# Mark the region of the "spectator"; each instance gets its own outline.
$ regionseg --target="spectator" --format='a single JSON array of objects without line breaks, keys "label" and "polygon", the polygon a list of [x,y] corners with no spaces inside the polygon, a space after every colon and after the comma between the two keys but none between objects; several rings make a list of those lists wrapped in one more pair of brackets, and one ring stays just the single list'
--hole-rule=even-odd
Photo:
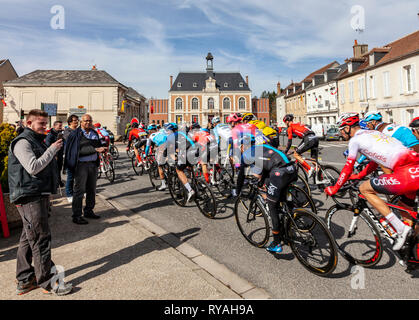
[{"label": "spectator", "polygon": [[51,258],[51,235],[48,222],[48,215],[49,195],[56,193],[58,184],[57,167],[55,157],[58,151],[62,148],[63,142],[59,140],[53,143],[48,147],[44,144],[46,127],[48,120],[48,114],[44,111],[35,109],[30,111],[27,117],[27,126],[22,133],[13,140],[9,149],[8,177],[11,203],[15,203],[23,222],[23,228],[17,253],[17,268],[16,272],[17,286],[17,294],[22,295],[39,286],[43,289],[44,293],[53,293],[59,295],[68,294],[72,289],[72,285],[64,282],[56,283],[52,280],[54,275],[53,271],[54,264]]},{"label": "spectator", "polygon": [[[53,123],[53,127],[48,134],[46,138],[45,143],[48,147],[58,140],[59,138],[63,139],[63,134],[62,121],[57,120]],[[56,156],[56,157],[58,169],[59,187],[63,187],[64,185],[61,178],[61,173],[63,166],[63,153],[64,149],[62,147],[58,152]]]},{"label": "spectator", "polygon": [[[70,115],[67,121],[68,123],[68,128],[65,129],[63,134],[64,142],[64,154],[66,149],[67,141],[69,136],[72,131],[76,130],[79,124],[79,117],[76,115]],[[69,203],[72,203],[73,197],[73,193],[74,175],[73,170],[70,169],[66,167],[66,163],[64,161],[64,170],[65,168],[67,174],[66,187],[66,196]]]},{"label": "spectator", "polygon": [[[65,161],[68,169],[73,170],[74,176],[74,191],[72,205],[73,217],[73,222],[77,224],[88,224],[87,220],[83,219],[82,212],[83,211],[85,218],[97,219],[101,217],[93,213],[95,205],[96,185],[99,162],[99,158],[98,153],[106,152],[106,148],[101,146],[98,134],[92,127],[92,117],[87,114],[83,115],[80,127],[70,133],[66,143]],[[86,206],[82,211],[83,201],[83,194],[86,193]]]}]

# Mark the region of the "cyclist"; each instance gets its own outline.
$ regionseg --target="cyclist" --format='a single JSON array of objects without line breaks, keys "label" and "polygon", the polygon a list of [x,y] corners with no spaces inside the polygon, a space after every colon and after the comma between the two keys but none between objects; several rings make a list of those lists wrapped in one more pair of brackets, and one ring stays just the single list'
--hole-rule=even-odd
[{"label": "cyclist", "polygon": [[393,124],[383,122],[381,113],[377,111],[372,111],[365,114],[364,120],[367,124],[368,128],[372,130],[376,130],[382,132],[387,135],[391,136],[397,139],[402,142],[404,146],[408,148],[412,148],[414,151],[419,152],[419,141],[409,128],[405,126],[397,126]]},{"label": "cyclist", "polygon": [[269,139],[267,143],[275,147],[276,149],[279,145],[279,137],[276,130],[266,125],[264,121],[258,120],[256,116],[252,113],[245,113],[243,116],[243,122],[251,124],[255,126],[260,130],[262,131],[263,135]]},{"label": "cyclist", "polygon": [[293,122],[294,116],[291,114],[287,114],[283,119],[284,123],[287,125],[288,141],[286,148],[284,152],[288,154],[288,152],[292,144],[293,134],[302,139],[302,141],[298,147],[294,151],[294,156],[297,161],[305,168],[308,173],[308,178],[313,174],[314,170],[303,158],[301,155],[309,149],[311,153],[311,157],[317,161],[318,157],[318,153],[319,139],[314,132],[302,124]]},{"label": "cyclist", "polygon": [[146,156],[149,156],[151,153],[151,149],[154,148],[156,155],[156,159],[158,166],[158,170],[161,181],[161,186],[156,190],[162,191],[166,189],[167,187],[162,166],[166,163],[167,151],[166,144],[168,133],[165,129],[160,129],[159,131],[155,131],[155,129],[150,129],[150,135],[147,140],[145,152]]},{"label": "cyclist", "polygon": [[237,192],[240,193],[244,183],[245,175],[245,167],[250,167],[250,173],[258,179],[258,186],[266,185],[267,189],[267,203],[272,221],[272,226],[273,240],[266,250],[274,253],[278,253],[282,252],[281,239],[281,233],[284,233],[280,217],[283,213],[278,209],[278,202],[283,201],[286,194],[287,186],[291,183],[297,180],[297,170],[293,162],[281,151],[267,144],[256,145],[254,137],[248,136],[244,136],[240,142],[241,157],[240,166],[237,182]]},{"label": "cyclist", "polygon": [[[414,175],[413,172],[419,172],[419,154],[414,151],[407,148],[398,140],[375,130],[364,130],[359,127],[359,114],[351,114],[343,114],[338,121],[339,129],[344,139],[349,142],[348,146],[349,150],[347,161],[339,177],[335,186],[330,186],[325,189],[326,194],[333,195],[342,187],[347,180],[356,180],[361,179],[376,169],[380,165],[393,171],[391,174],[384,174],[366,181],[361,184],[359,190],[365,197],[369,203],[393,225],[397,232],[398,236],[393,246],[393,250],[400,250],[412,228],[403,223],[377,194],[379,193],[402,196],[402,202],[411,207],[413,206],[417,190],[419,190],[419,175]],[[370,161],[363,171],[355,175],[351,175],[358,152],[365,155]]]},{"label": "cyclist", "polygon": [[138,166],[143,165],[145,165],[144,161],[141,156],[139,151],[146,143],[147,134],[145,130],[140,128],[139,127],[139,123],[137,122],[133,122],[131,132],[130,130],[128,145],[126,150],[129,151],[130,147],[135,139],[135,143],[133,144],[134,148],[134,152],[136,157],[138,161]]},{"label": "cyclist", "polygon": [[188,180],[184,172],[185,168],[192,165],[188,160],[187,153],[189,148],[195,145],[193,141],[182,131],[178,131],[178,127],[176,123],[168,123],[164,125],[165,130],[168,131],[167,144],[167,154],[169,158],[173,161],[177,160],[176,167],[176,171],[180,180],[188,192],[187,201],[188,203],[195,193],[190,185]]},{"label": "cyclist", "polygon": [[413,119],[409,125],[412,129],[412,133],[414,134],[417,139],[419,139],[419,117],[417,117]]},{"label": "cyclist", "polygon": [[102,145],[108,148],[109,148],[110,143],[110,139],[109,134],[101,125],[100,123],[95,123],[94,126],[95,131],[97,132],[102,143]]}]

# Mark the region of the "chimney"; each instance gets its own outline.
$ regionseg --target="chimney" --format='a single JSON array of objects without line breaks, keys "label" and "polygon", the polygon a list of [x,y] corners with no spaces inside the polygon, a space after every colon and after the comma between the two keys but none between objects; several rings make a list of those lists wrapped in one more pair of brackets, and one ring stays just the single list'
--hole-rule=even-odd
[{"label": "chimney", "polygon": [[170,76],[170,90],[172,88],[173,82],[173,76]]},{"label": "chimney", "polygon": [[362,56],[364,53],[368,52],[368,45],[366,44],[358,44],[358,42],[359,41],[355,40],[353,48],[353,56],[354,58],[358,58]]},{"label": "chimney", "polygon": [[280,95],[281,91],[280,82],[278,82],[277,85],[277,95]]},{"label": "chimney", "polygon": [[246,76],[246,84],[249,85],[248,78],[248,76]]}]

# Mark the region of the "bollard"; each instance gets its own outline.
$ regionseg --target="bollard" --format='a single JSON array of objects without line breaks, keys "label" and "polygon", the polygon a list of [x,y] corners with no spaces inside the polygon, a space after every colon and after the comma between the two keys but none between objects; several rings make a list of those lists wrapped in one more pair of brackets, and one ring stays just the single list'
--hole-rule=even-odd
[{"label": "bollard", "polygon": [[2,230],[3,232],[4,238],[8,238],[10,236],[7,219],[4,202],[3,193],[1,186],[0,184],[0,222],[2,226]]}]

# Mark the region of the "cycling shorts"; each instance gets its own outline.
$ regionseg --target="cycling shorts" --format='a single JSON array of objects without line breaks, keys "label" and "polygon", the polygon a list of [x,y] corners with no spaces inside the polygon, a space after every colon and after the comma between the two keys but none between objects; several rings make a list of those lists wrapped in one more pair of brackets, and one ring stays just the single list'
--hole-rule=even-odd
[{"label": "cycling shorts", "polygon": [[414,200],[419,189],[419,161],[418,163],[397,167],[394,169],[393,173],[380,175],[379,177],[370,179],[370,183],[373,189],[377,192],[382,194],[395,195],[403,195],[410,200]]},{"label": "cycling shorts", "polygon": [[147,139],[145,139],[141,137],[139,141],[138,139],[138,143],[137,141],[134,145],[136,149],[140,149],[141,147],[146,146],[147,142]]},{"label": "cycling shorts", "polygon": [[319,138],[314,134],[309,134],[305,136],[304,136],[301,143],[300,144],[296,149],[295,151],[300,155],[309,150],[310,150],[312,158],[317,160],[318,156],[318,154]]},{"label": "cycling shorts", "polygon": [[285,192],[283,192],[287,190],[287,186],[291,183],[297,180],[298,176],[297,171],[293,163],[288,165],[280,167],[275,167],[271,169],[269,173],[269,177],[266,181],[267,191],[267,196],[268,200],[275,203],[281,200],[284,200]]}]

